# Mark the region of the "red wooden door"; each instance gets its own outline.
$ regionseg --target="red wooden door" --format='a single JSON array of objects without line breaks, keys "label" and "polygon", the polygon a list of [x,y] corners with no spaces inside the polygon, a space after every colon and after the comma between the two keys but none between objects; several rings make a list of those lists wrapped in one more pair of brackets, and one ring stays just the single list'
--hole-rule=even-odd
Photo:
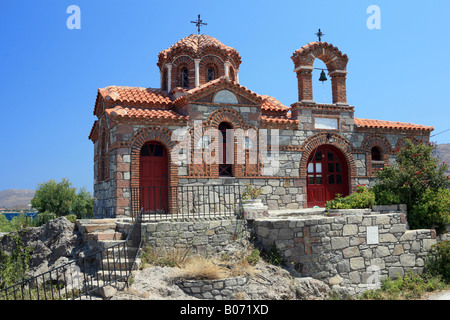
[{"label": "red wooden door", "polygon": [[347,196],[349,193],[348,170],[345,158],[339,150],[331,146],[325,145],[319,147],[313,152],[308,161],[307,172],[307,203],[308,207],[313,207],[315,206],[324,207],[326,202],[335,198],[337,194],[341,194],[343,196]]},{"label": "red wooden door", "polygon": [[166,149],[162,144],[155,142],[148,142],[141,148],[140,159],[140,204],[146,213],[167,212],[168,210],[168,157]]},{"label": "red wooden door", "polygon": [[[233,175],[232,168],[232,164],[227,163],[226,159],[227,153],[228,152],[230,152],[232,156],[234,152],[234,142],[232,141],[227,142],[226,131],[228,129],[232,129],[230,125],[227,123],[223,122],[219,124],[218,129],[220,132],[222,136],[222,144],[219,148],[219,175],[222,176],[231,176]],[[227,143],[231,145],[228,146],[229,150],[227,150]]]}]

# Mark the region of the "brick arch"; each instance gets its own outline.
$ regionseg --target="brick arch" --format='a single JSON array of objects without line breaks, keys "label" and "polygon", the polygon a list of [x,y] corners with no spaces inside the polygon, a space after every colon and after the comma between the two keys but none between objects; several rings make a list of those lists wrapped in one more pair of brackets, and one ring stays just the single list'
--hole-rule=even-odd
[{"label": "brick arch", "polygon": [[397,141],[396,146],[394,151],[396,152],[400,151],[400,149],[406,146],[406,140],[410,140],[413,144],[417,145],[423,142],[422,140],[412,136],[408,136],[408,137],[399,138]]},{"label": "brick arch", "polygon": [[[343,137],[336,133],[328,133],[318,133],[306,139],[302,145],[303,153],[300,162],[300,170],[299,168],[300,178],[301,178],[306,180],[307,174],[307,166],[308,160],[311,155],[319,146],[326,145],[330,145],[336,147],[343,155],[347,162],[348,172],[349,189],[352,193],[356,188],[356,163],[353,154],[351,153],[352,149],[352,146],[349,140]],[[331,138],[331,143],[329,138]]]},{"label": "brick arch", "polygon": [[212,127],[217,128],[221,122],[226,122],[231,125],[233,129],[240,129],[238,128],[246,129],[247,127],[243,118],[241,114],[233,109],[229,108],[221,108],[214,111],[208,118],[207,122],[208,126]]},{"label": "brick arch", "polygon": [[195,64],[193,59],[189,56],[183,55],[178,57],[174,59],[172,66],[172,72],[171,77],[172,81],[171,88],[180,87],[181,85],[181,71],[185,68],[187,68],[189,75],[188,87],[191,88],[195,86]]},{"label": "brick arch", "polygon": [[372,147],[377,146],[381,148],[383,152],[384,153],[389,154],[387,153],[392,153],[392,148],[391,144],[385,136],[375,134],[371,134],[370,136],[365,137],[361,145],[361,148],[367,153],[371,152]]},{"label": "brick arch", "polygon": [[309,101],[313,100],[312,76],[313,66],[315,59],[319,59],[324,62],[331,77],[333,103],[347,103],[346,88],[346,68],[348,61],[348,57],[337,48],[332,45],[325,42],[313,42],[295,51],[291,58],[294,63],[298,81],[298,89],[299,101]]},{"label": "brick arch", "polygon": [[213,68],[215,73],[215,79],[219,78],[225,74],[223,61],[219,57],[212,55],[206,55],[208,56],[204,56],[200,62],[199,66],[199,70],[200,76],[199,81],[200,85],[201,85],[207,82],[207,72],[208,68]]},{"label": "brick arch", "polygon": [[326,42],[315,42],[304,46],[300,49],[296,50],[291,58],[294,62],[296,68],[302,66],[312,66],[316,58],[320,59],[326,64],[328,71],[345,70],[348,62],[348,56],[344,54],[336,47]]},{"label": "brick arch", "polygon": [[169,186],[178,186],[178,169],[176,165],[172,160],[171,156],[171,152],[175,145],[175,142],[171,140],[172,132],[166,128],[158,126],[148,126],[137,131],[130,140],[131,144],[131,187],[135,188],[139,187],[140,168],[139,167],[140,151],[145,142],[154,141],[161,143],[167,150],[169,162]]},{"label": "brick arch", "polygon": [[[367,136],[362,143],[361,148],[365,151],[366,159],[366,174],[369,176],[375,176],[376,172],[380,169],[385,165],[389,164],[389,156],[392,152],[392,148],[391,144],[386,137],[380,135],[374,134],[370,134],[372,135]],[[371,153],[373,147],[378,147],[380,150],[381,148],[382,162],[373,162]]]}]

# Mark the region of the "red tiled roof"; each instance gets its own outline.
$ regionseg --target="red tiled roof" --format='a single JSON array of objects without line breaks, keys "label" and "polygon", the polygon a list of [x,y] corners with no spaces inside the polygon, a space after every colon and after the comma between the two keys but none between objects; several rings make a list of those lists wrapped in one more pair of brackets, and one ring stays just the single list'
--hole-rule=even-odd
[{"label": "red tiled roof", "polygon": [[112,100],[114,102],[127,105],[143,105],[165,107],[172,105],[172,101],[168,94],[163,90],[159,89],[147,88],[136,87],[120,86],[109,86],[105,88],[99,89],[99,94],[101,94],[106,101]]},{"label": "red tiled roof", "polygon": [[207,94],[211,93],[212,88],[216,86],[221,86],[222,88],[229,89],[233,87],[236,88],[238,93],[240,93],[256,102],[261,103],[263,102],[263,97],[241,85],[236,82],[232,81],[226,76],[221,77],[216,79],[189,90],[185,91],[186,94],[179,98],[174,101],[174,105],[182,105],[189,101],[192,96],[194,100],[195,99],[203,94]]},{"label": "red tiled roof", "polygon": [[297,124],[300,122],[297,120],[293,120],[286,116],[273,116],[263,115],[262,114],[261,119],[266,122],[279,123],[286,123]]},{"label": "red tiled roof", "polygon": [[360,127],[371,128],[393,129],[402,130],[417,130],[432,131],[435,129],[431,126],[427,126],[415,124],[399,122],[389,121],[377,120],[365,119],[361,119],[355,118],[355,125]]},{"label": "red tiled roof", "polygon": [[262,110],[273,111],[288,111],[291,109],[290,108],[284,105],[276,99],[273,97],[266,95],[264,95],[260,97],[264,99],[264,101],[261,106]]},{"label": "red tiled roof", "polygon": [[185,121],[189,117],[181,115],[173,110],[140,108],[134,107],[129,107],[115,106],[117,107],[106,109],[105,112],[112,118],[131,119],[135,120],[142,119],[151,119],[172,120]]},{"label": "red tiled roof", "polygon": [[189,36],[184,38],[177,42],[169,48],[160,52],[158,56],[159,63],[173,53],[181,51],[187,51],[195,54],[207,49],[217,49],[223,52],[228,55],[233,55],[237,60],[240,64],[241,59],[237,51],[233,48],[225,45],[215,38],[204,34],[199,35],[197,34],[192,34]]}]

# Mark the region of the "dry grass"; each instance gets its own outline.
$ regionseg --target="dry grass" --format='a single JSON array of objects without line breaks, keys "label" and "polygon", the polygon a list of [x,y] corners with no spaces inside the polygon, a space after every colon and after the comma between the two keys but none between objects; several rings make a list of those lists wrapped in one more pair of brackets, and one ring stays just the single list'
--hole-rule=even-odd
[{"label": "dry grass", "polygon": [[215,263],[211,259],[203,258],[205,257],[196,256],[191,258],[187,260],[182,269],[180,270],[179,275],[181,278],[190,279],[196,279],[211,280],[222,279],[228,277],[228,269]]},{"label": "dry grass", "polygon": [[232,259],[224,261],[224,259],[208,258],[200,256],[191,256],[186,262],[178,274],[179,277],[187,279],[206,280],[214,280],[255,274],[254,268],[250,265],[246,259],[232,260]]}]

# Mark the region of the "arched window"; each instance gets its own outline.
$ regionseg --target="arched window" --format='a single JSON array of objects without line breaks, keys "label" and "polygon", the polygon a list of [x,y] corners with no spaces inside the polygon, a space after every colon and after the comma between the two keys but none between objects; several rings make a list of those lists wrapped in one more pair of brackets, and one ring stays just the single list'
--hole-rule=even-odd
[{"label": "arched window", "polygon": [[162,80],[162,88],[163,90],[167,90],[168,88],[168,73],[166,69],[163,71]]},{"label": "arched window", "polygon": [[380,148],[376,146],[373,146],[371,150],[371,157],[372,161],[382,161],[382,157]]},{"label": "arched window", "polygon": [[184,88],[188,88],[189,84],[189,75],[188,70],[187,68],[183,68],[181,74],[181,86]]},{"label": "arched window", "polygon": [[207,82],[213,81],[215,78],[215,73],[213,68],[208,68],[207,71]]},{"label": "arched window", "polygon": [[235,74],[234,70],[232,66],[230,66],[229,69],[229,78],[231,81],[235,81]]},{"label": "arched window", "polygon": [[[232,151],[234,155],[234,141],[227,141],[226,132],[227,129],[232,129],[232,128],[229,124],[225,122],[221,122],[218,127],[218,130],[221,132],[222,136],[222,145],[219,149],[219,175],[222,176],[233,176],[232,164],[227,163],[226,158],[227,151]],[[227,150],[227,147],[231,149],[232,150]]]}]

